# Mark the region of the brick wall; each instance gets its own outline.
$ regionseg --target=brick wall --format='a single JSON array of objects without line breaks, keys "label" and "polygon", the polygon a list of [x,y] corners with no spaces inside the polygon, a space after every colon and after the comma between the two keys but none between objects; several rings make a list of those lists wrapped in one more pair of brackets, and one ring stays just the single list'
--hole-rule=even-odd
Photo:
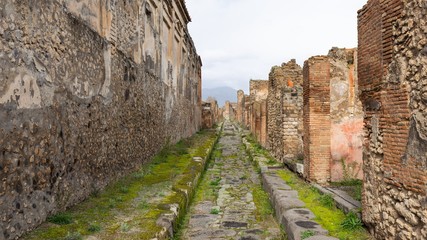
[{"label": "brick wall", "polygon": [[427,101],[425,80],[427,76],[426,65],[427,43],[425,19],[427,14],[425,2],[412,0],[407,1],[395,0],[370,0],[359,12],[358,18],[359,44],[359,65],[358,69],[360,94],[365,113],[364,170],[363,213],[363,219],[377,239],[395,238],[400,239],[427,239],[427,233],[427,158],[425,154],[427,147],[427,132],[425,128],[427,121],[425,110]]},{"label": "brick wall", "polygon": [[303,74],[304,126],[304,174],[307,179],[323,184],[330,180],[331,162],[331,139],[330,96],[330,67],[329,58],[325,56],[317,56],[309,59],[304,63]]}]

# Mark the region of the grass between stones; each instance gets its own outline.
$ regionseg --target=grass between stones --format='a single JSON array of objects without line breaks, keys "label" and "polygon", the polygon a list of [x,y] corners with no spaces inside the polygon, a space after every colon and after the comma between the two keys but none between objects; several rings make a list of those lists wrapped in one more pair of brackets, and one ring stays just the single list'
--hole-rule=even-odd
[{"label": "grass between stones", "polygon": [[256,217],[257,221],[263,221],[268,217],[273,215],[273,209],[269,200],[269,197],[267,193],[263,190],[261,186],[253,186],[252,188],[252,192],[254,201],[256,208]]},{"label": "grass between stones", "polygon": [[285,170],[278,170],[277,173],[289,186],[298,191],[300,199],[305,203],[307,208],[311,210],[316,216],[315,220],[323,227],[328,230],[331,236],[344,240],[362,240],[371,239],[371,237],[365,228],[363,228],[361,222],[356,220],[356,216],[353,212],[346,215],[340,210],[336,208],[334,204],[331,204],[331,197],[327,195],[323,195],[315,188],[305,182],[289,170],[283,169]]},{"label": "grass between stones", "polygon": [[[198,202],[204,201],[208,201],[215,202],[218,196],[218,192],[220,188],[219,183],[221,179],[219,169],[213,169],[215,159],[221,157],[220,143],[216,143],[213,149],[212,153],[207,161],[206,166],[206,170],[202,172],[199,184],[190,202],[190,206],[191,205]],[[177,231],[174,235],[173,239],[176,240],[182,239],[184,233],[184,229],[187,228],[191,214],[188,210],[183,217],[178,223]],[[219,209],[212,209],[210,214],[219,214]]]},{"label": "grass between stones", "polygon": [[111,184],[101,192],[96,192],[85,201],[68,210],[64,213],[59,213],[53,216],[49,217],[48,221],[32,232],[23,236],[23,239],[35,240],[48,239],[81,239],[88,236],[94,236],[99,239],[151,239],[161,229],[155,222],[161,214],[170,212],[169,205],[177,202],[181,208],[186,208],[187,201],[184,192],[193,191],[187,184],[193,181],[194,177],[202,172],[204,167],[202,163],[193,161],[193,157],[207,158],[217,138],[216,131],[201,131],[190,138],[182,140],[175,145],[166,147],[157,154],[150,163],[145,165],[136,172],[120,179],[116,182]]}]

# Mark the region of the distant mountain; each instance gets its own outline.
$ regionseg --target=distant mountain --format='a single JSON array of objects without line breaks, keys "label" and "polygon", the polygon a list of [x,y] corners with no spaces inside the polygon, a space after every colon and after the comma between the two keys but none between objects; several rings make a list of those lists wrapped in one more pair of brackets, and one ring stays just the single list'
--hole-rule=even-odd
[{"label": "distant mountain", "polygon": [[237,102],[237,90],[230,87],[218,87],[216,88],[203,88],[202,90],[202,94],[203,100],[205,100],[210,96],[216,99],[220,107],[224,106],[227,100],[231,102]]}]

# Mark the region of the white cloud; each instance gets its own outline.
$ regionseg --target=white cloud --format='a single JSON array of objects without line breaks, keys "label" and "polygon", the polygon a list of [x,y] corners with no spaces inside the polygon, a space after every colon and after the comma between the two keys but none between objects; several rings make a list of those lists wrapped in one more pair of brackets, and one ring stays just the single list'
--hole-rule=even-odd
[{"label": "white cloud", "polygon": [[354,0],[350,1],[338,0],[236,0],[185,0],[193,21],[189,25],[189,29],[203,62],[203,87],[210,88],[224,85],[245,90],[247,92],[250,79],[267,79],[271,67],[288,61],[294,57],[301,66],[307,58],[316,55],[327,54],[328,50],[334,46],[341,47],[357,47],[357,11],[365,4],[367,0]]}]

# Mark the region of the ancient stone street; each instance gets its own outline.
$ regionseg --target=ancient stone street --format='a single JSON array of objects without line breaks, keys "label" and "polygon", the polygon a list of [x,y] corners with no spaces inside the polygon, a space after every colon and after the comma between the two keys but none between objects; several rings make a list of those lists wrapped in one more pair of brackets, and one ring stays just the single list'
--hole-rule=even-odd
[{"label": "ancient stone street", "polygon": [[[427,240],[427,0],[368,0],[338,1],[239,1],[159,0],[56,0],[34,1],[0,0],[0,240],[166,240],[193,239],[274,240],[369,240],[376,239]],[[327,42],[341,44],[324,52]]]},{"label": "ancient stone street", "polygon": [[[255,199],[262,191],[260,177],[245,151],[238,128],[230,122],[226,122],[218,145],[221,155],[212,160],[213,162],[207,171],[203,180],[202,186],[208,184],[211,188],[215,188],[214,198],[209,199],[205,197],[195,202],[191,209],[189,220],[188,227],[184,232],[184,239],[282,239],[279,225],[275,221],[271,213],[266,215],[262,213],[262,204]],[[199,191],[209,191],[204,188]]]}]

